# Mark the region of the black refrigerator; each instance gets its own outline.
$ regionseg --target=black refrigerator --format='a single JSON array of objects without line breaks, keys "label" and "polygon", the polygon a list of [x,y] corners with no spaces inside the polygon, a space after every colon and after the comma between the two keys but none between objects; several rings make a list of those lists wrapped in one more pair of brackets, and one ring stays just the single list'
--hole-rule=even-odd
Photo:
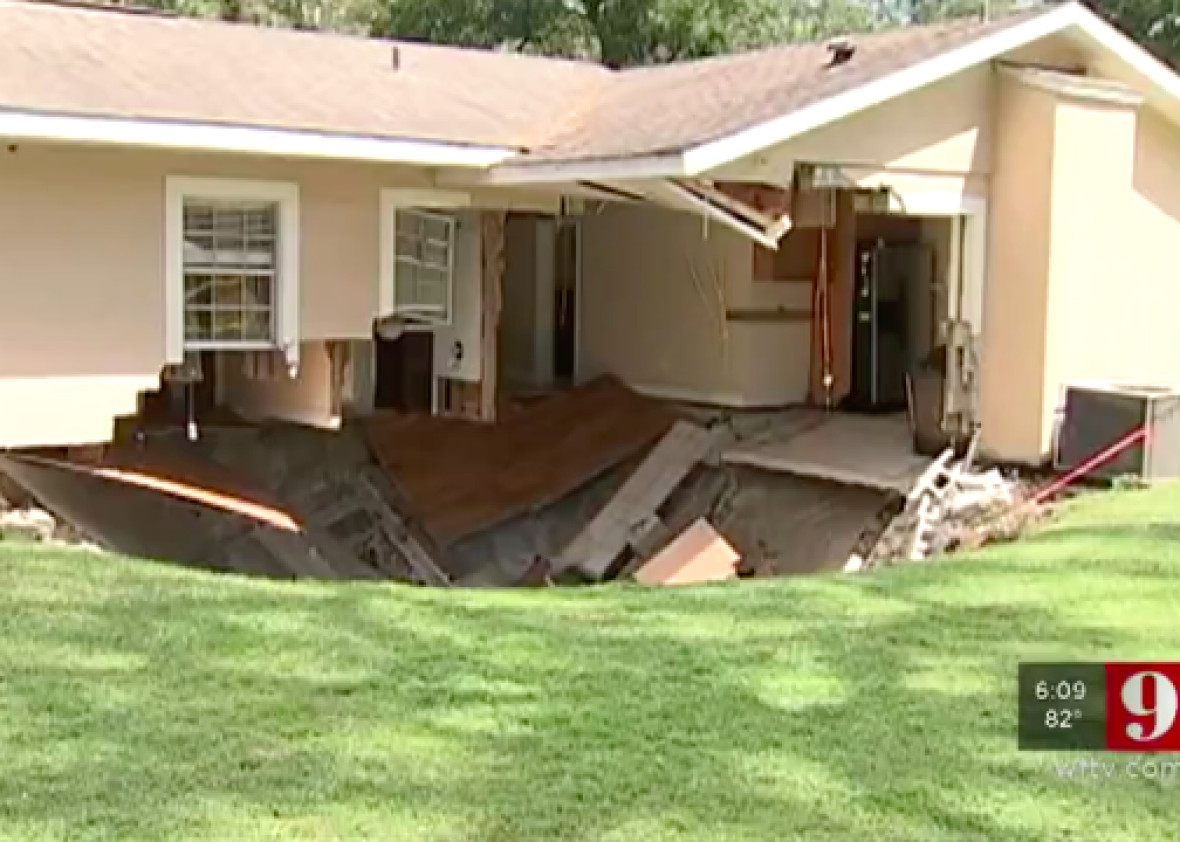
[{"label": "black refrigerator", "polygon": [[930,250],[924,245],[892,244],[877,240],[860,242],[857,246],[856,283],[853,307],[853,352],[849,408],[862,411],[894,412],[904,410],[906,405],[905,377],[911,354],[908,345],[913,334],[909,323],[916,303],[911,298],[922,294],[920,290],[929,283]]}]

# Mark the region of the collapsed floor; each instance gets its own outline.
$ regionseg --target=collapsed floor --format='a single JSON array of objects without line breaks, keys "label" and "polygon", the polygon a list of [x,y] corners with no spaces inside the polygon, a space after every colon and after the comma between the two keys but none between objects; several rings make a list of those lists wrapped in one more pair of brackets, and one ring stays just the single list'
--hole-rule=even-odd
[{"label": "collapsed floor", "polygon": [[[394,579],[428,585],[503,586],[593,581],[627,576],[656,584],[750,576],[783,576],[849,568],[849,560],[912,555],[910,533],[889,523],[914,521],[915,504],[902,497],[931,462],[912,454],[894,419],[863,419],[804,410],[733,415],[678,408],[641,397],[608,378],[518,408],[494,426],[427,416],[378,415],[335,431],[231,420],[203,430],[195,442],[177,427],[138,428],[85,463],[47,454],[0,454],[0,470],[81,539],[121,553],[212,569],[283,578]],[[882,533],[889,537],[896,550],[873,552]]]}]

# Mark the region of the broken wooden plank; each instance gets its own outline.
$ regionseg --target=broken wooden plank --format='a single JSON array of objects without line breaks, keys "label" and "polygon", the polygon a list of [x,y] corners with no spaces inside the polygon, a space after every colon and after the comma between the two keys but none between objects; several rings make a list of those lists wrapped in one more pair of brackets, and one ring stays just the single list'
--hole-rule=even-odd
[{"label": "broken wooden plank", "polygon": [[344,560],[344,565],[330,563],[318,552],[308,536],[300,533],[292,533],[259,525],[249,532],[249,536],[296,577],[328,580],[346,578],[375,578],[371,575],[364,576],[360,565],[353,565]]},{"label": "broken wooden plank", "polygon": [[634,535],[636,526],[648,520],[682,481],[693,467],[707,456],[718,440],[720,433],[679,420],[661,440],[603,509],[563,551],[556,566],[561,570],[577,567],[585,574],[596,579],[603,579]]},{"label": "broken wooden plank", "polygon": [[427,584],[444,586],[450,584],[450,580],[421,541],[409,518],[405,514],[386,503],[381,494],[374,477],[363,471],[357,480],[368,490],[371,509],[378,517],[386,534],[391,538],[402,556],[414,569],[418,579]]},{"label": "broken wooden plank", "polygon": [[496,421],[496,398],[499,392],[499,335],[503,306],[503,282],[505,269],[506,215],[503,211],[483,211],[480,216],[481,250],[481,368],[479,415],[481,421],[492,422]]},{"label": "broken wooden plank", "polygon": [[380,487],[383,477],[376,467],[345,470],[326,470],[303,481],[292,500],[304,518],[306,528],[313,540],[328,557],[347,556],[357,564],[366,564],[389,576],[432,585],[448,585],[449,580],[418,536],[410,519],[387,501]]},{"label": "broken wooden plank", "polygon": [[954,454],[952,448],[947,448],[932,462],[913,485],[907,496],[908,502],[912,504],[928,492],[933,490],[937,482],[947,471],[947,466]]}]

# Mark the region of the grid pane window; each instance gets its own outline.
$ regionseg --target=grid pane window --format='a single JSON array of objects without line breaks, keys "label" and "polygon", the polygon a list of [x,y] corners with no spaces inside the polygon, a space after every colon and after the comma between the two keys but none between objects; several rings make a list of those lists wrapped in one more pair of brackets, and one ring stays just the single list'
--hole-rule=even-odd
[{"label": "grid pane window", "polygon": [[277,233],[279,208],[277,203],[185,199],[183,210],[185,323],[185,342],[191,346],[232,347],[274,343],[275,339],[274,301],[277,278]]},{"label": "grid pane window", "polygon": [[404,210],[399,210],[396,216],[395,246],[396,266],[394,297],[395,311],[403,316],[431,323],[445,323],[450,320],[451,290],[453,271],[453,246],[455,223],[453,218],[444,215]]}]

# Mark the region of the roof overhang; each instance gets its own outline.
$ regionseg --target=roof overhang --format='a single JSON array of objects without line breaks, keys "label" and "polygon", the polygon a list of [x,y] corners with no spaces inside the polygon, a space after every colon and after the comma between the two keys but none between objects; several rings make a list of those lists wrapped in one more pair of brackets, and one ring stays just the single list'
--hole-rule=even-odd
[{"label": "roof overhang", "polygon": [[691,178],[703,175],[824,126],[1001,57],[1020,48],[1059,33],[1075,33],[1119,60],[1137,79],[1180,108],[1180,76],[1102,18],[1079,3],[1070,3],[869,83],[801,109],[713,141],[682,150],[608,159],[528,161],[523,155],[496,165],[481,177],[487,183],[510,185],[589,179],[616,180],[655,178]]},{"label": "roof overhang", "polygon": [[300,157],[394,163],[441,167],[488,168],[518,154],[514,149],[420,140],[387,138],[229,125],[54,114],[0,109],[0,139],[93,143],[122,146],[226,152],[285,157]]}]

